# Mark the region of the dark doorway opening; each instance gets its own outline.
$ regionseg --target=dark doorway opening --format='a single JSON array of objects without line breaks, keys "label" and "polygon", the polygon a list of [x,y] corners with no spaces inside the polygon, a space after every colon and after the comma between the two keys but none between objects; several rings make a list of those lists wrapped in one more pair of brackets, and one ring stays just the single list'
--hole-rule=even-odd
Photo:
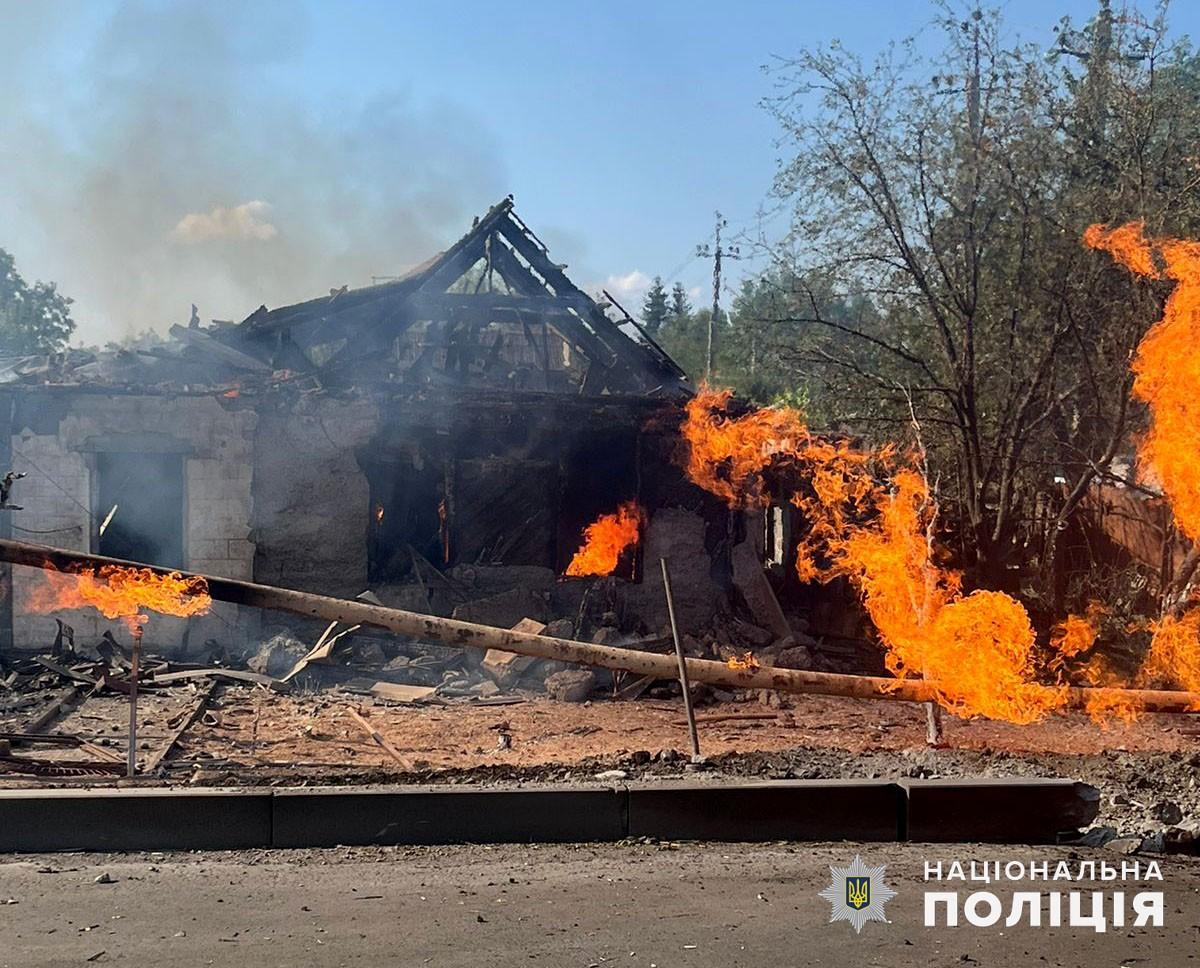
[{"label": "dark doorway opening", "polygon": [[371,504],[371,521],[368,545],[368,575],[372,582],[400,581],[413,570],[414,552],[436,567],[444,567],[449,556],[448,533],[444,524],[444,481],[441,469],[423,461],[414,460],[406,455],[393,459],[359,458],[368,479]]},{"label": "dark doorway opening", "polygon": [[[117,452],[103,452],[96,455],[98,486],[96,521],[98,554],[172,568],[183,568],[184,481],[182,456],[178,454],[156,454]],[[98,532],[107,518],[103,533]]]}]

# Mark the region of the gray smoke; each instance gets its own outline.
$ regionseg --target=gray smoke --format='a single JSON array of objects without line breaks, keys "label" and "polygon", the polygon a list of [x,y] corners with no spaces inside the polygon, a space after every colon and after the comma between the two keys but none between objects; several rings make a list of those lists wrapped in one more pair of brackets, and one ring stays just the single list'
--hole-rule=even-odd
[{"label": "gray smoke", "polygon": [[0,0],[0,222],[0,245],[14,254],[23,275],[56,281],[74,299],[79,338],[92,343],[187,321],[190,302],[198,303],[202,318],[241,318],[262,303],[275,306],[322,294],[332,287],[369,284],[372,275],[395,274],[433,254],[469,228],[470,219],[509,190],[483,121],[453,105],[418,103],[402,89],[346,102],[313,104],[280,82],[280,69],[304,48],[307,30],[300,4],[127,3],[111,9],[78,4]]}]

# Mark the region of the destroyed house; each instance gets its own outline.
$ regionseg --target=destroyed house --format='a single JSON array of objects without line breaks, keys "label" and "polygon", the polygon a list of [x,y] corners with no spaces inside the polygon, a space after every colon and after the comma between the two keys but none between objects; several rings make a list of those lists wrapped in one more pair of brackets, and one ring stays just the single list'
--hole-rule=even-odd
[{"label": "destroyed house", "polygon": [[[361,289],[338,288],[318,298],[271,310],[262,306],[239,324],[174,326],[169,341],[98,353],[72,349],[60,357],[0,361],[0,418],[10,422],[1,462],[24,474],[0,523],[16,539],[345,597],[372,590],[384,603],[498,624],[576,613],[592,582],[561,580],[588,524],[627,501],[637,501],[645,516],[641,540],[594,607],[619,610],[647,629],[665,623],[657,556],[668,553],[684,572],[677,584],[683,621],[707,621],[728,581],[732,531],[722,509],[684,479],[675,460],[680,403],[691,394],[684,373],[608,294],[597,300],[576,286],[514,211],[511,196],[492,208],[455,245],[403,276]],[[241,647],[262,637],[270,619],[220,603],[203,619],[154,619],[147,637],[195,652],[211,641]],[[52,620],[26,606],[37,577],[15,568],[2,629],[17,646],[42,644]],[[84,640],[112,624],[94,612],[73,617]]]}]

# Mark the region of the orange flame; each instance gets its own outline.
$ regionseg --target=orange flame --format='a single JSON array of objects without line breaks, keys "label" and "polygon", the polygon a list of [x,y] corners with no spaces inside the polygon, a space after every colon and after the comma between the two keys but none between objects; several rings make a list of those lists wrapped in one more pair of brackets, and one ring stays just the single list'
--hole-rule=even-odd
[{"label": "orange flame", "polygon": [[636,502],[629,501],[621,504],[615,513],[602,515],[584,530],[584,544],[572,559],[565,572],[569,576],[610,575],[615,571],[624,552],[637,544],[644,513]]},{"label": "orange flame", "polygon": [[[1136,274],[1153,279],[1168,279],[1177,283],[1166,301],[1161,319],[1153,325],[1140,342],[1133,365],[1135,376],[1133,395],[1148,404],[1151,424],[1138,449],[1140,475],[1154,478],[1170,502],[1180,531],[1193,542],[1200,541],[1200,450],[1197,446],[1197,429],[1200,425],[1200,256],[1200,241],[1146,238],[1143,223],[1133,222],[1111,229],[1095,224],[1085,231],[1084,244],[1105,252]],[[1150,626],[1151,646],[1138,678],[1142,683],[1162,681],[1190,690],[1200,689],[1200,609],[1193,609],[1180,616],[1167,616]]]},{"label": "orange flame", "polygon": [[1061,670],[1068,660],[1075,658],[1091,650],[1095,644],[1100,632],[1100,623],[1107,611],[1099,602],[1090,602],[1084,616],[1070,615],[1054,626],[1051,632],[1050,643],[1054,651],[1051,663],[1053,668]]},{"label": "orange flame", "polygon": [[30,590],[27,607],[31,612],[46,613],[66,609],[90,607],[100,611],[106,618],[123,620],[131,627],[145,622],[144,609],[168,615],[187,617],[208,613],[212,603],[205,580],[199,577],[185,577],[176,572],[161,575],[149,569],[106,565],[97,572],[68,573],[50,570],[43,572],[44,580]]},{"label": "orange flame", "polygon": [[1163,681],[1174,684],[1188,691],[1200,691],[1200,608],[1193,608],[1181,616],[1166,616],[1151,625],[1151,644],[1139,677],[1144,682]]},{"label": "orange flame", "polygon": [[[1080,679],[1090,687],[1126,687],[1130,684],[1113,669],[1106,658],[1099,654],[1087,655],[1094,647],[1099,636],[1101,621],[1109,612],[1100,602],[1089,602],[1084,616],[1069,615],[1053,627],[1049,641],[1053,651],[1048,665],[1062,683],[1067,680],[1068,665],[1072,676]],[[1129,697],[1118,693],[1091,693],[1087,699],[1085,709],[1094,721],[1105,728],[1114,719],[1130,722],[1136,721],[1141,713],[1139,704]],[[1140,626],[1134,626],[1126,631],[1137,631]]]},{"label": "orange flame", "polygon": [[[691,480],[738,509],[766,508],[780,489],[806,516],[809,530],[796,551],[800,579],[824,581],[843,574],[854,583],[886,649],[886,665],[896,676],[921,675],[937,683],[940,703],[962,715],[980,714],[1027,724],[1064,705],[1067,686],[1038,684],[1033,656],[1035,635],[1026,610],[1013,597],[986,590],[963,596],[960,575],[937,566],[932,536],[938,508],[917,462],[886,448],[874,452],[811,435],[798,411],[778,407],[734,417],[727,412],[731,393],[703,388],[688,405],[681,430],[687,446],[685,466]],[[1146,238],[1140,222],[1113,229],[1092,225],[1083,236],[1086,246],[1106,251],[1137,275],[1176,282],[1161,317],[1141,341],[1134,362],[1134,396],[1150,405],[1151,427],[1138,447],[1142,475],[1154,477],[1171,503],[1182,534],[1200,542],[1200,449],[1196,445],[1200,408],[1200,241]],[[1200,608],[1153,623],[1150,651],[1137,677],[1139,684],[1164,680],[1192,691],[1200,691]],[[1118,685],[1121,679],[1100,656],[1085,657],[1096,642],[1104,609],[1093,604],[1084,616],[1068,616],[1053,631],[1051,668],[1062,680],[1069,659],[1090,685]],[[1134,718],[1140,710],[1120,694],[1092,698],[1087,710],[1096,718]]]},{"label": "orange flame", "polygon": [[736,671],[754,671],[759,669],[760,665],[757,659],[752,652],[748,651],[742,655],[730,657],[726,664],[729,669]]},{"label": "orange flame", "polygon": [[[1139,445],[1139,460],[1143,475],[1151,469],[1171,505],[1181,531],[1193,542],[1200,541],[1200,449],[1197,445],[1197,430],[1200,426],[1200,291],[1200,242],[1169,239],[1146,239],[1141,223],[1130,223],[1112,230],[1094,224],[1084,234],[1084,243],[1090,247],[1109,252],[1118,261],[1137,274],[1155,279],[1167,278],[1177,283],[1167,300],[1162,318],[1142,338],[1134,362],[1134,396],[1150,405],[1150,429]],[[1161,258],[1163,269],[1156,265],[1155,256]]]},{"label": "orange flame", "polygon": [[983,715],[1025,724],[1064,704],[1065,690],[1036,683],[1033,656],[1035,634],[1026,610],[1008,595],[982,590],[963,596],[959,574],[937,567],[930,535],[937,508],[924,477],[911,459],[900,459],[893,447],[871,451],[811,434],[798,411],[780,407],[735,417],[725,414],[731,393],[703,388],[689,403],[682,431],[687,447],[685,466],[691,480],[736,508],[764,507],[770,502],[767,471],[798,471],[788,483],[791,502],[805,513],[810,531],[798,548],[797,569],[802,580],[825,580],[844,574],[854,583],[886,649],[886,666],[899,677],[923,676],[938,683],[940,703],[960,715]]}]

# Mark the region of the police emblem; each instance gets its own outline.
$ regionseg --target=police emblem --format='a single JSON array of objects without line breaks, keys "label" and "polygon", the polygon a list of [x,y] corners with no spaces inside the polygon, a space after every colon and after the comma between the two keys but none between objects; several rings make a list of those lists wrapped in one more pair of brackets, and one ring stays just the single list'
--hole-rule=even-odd
[{"label": "police emblem", "polygon": [[886,886],[883,881],[885,866],[869,867],[863,863],[860,856],[856,856],[848,867],[831,866],[831,884],[818,895],[829,901],[832,907],[830,923],[841,920],[849,921],[856,933],[860,933],[866,921],[879,921],[887,923],[884,907],[897,893]]}]

